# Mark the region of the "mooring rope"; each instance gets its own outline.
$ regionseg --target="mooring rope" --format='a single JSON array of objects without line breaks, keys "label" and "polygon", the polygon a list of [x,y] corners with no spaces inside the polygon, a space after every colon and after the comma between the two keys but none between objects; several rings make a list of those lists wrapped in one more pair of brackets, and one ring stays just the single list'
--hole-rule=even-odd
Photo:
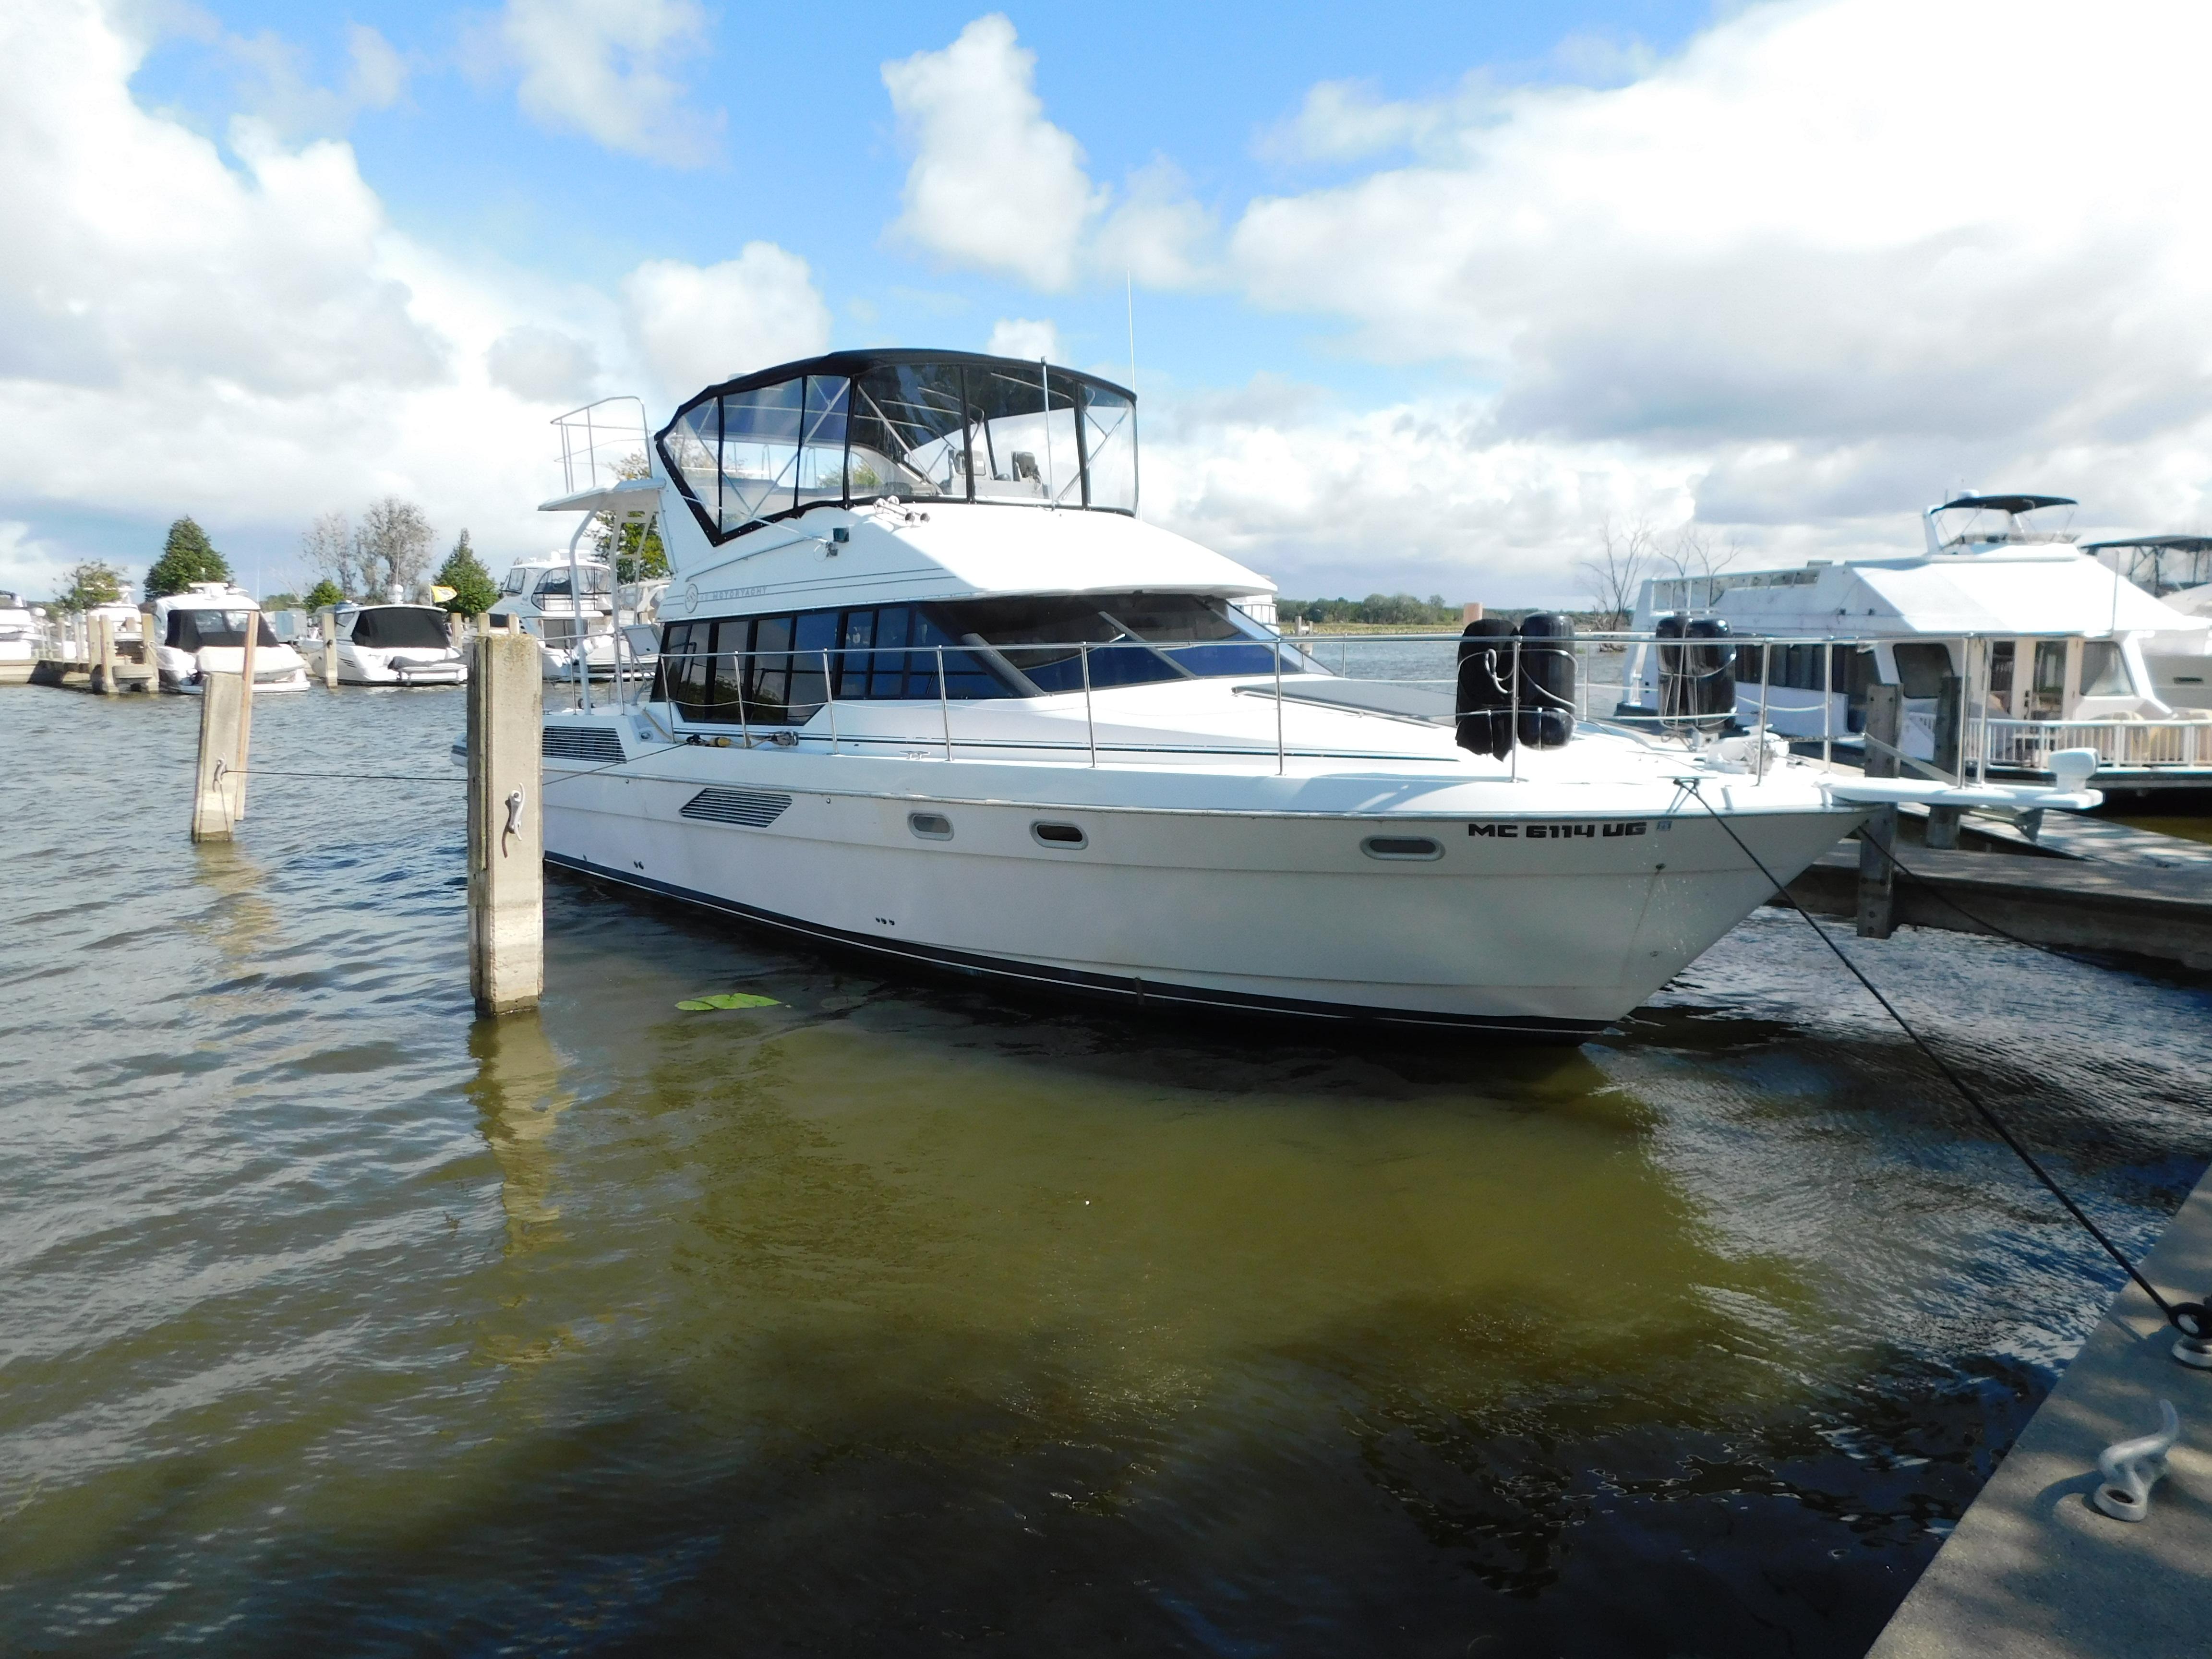
[{"label": "mooring rope", "polygon": [[2100,1246],[2148,1296],[2168,1322],[2188,1336],[2202,1336],[2212,1328],[2212,1314],[2198,1303],[2170,1304],[2053,1177],[1962,1077],[1934,1050],[1907,1019],[1738,836],[1724,817],[1699,792],[1699,778],[1673,780],[1699,804],[1774,888],[1778,896],[1807,922],[1825,945],[1901,1029],[1917,1048]]}]

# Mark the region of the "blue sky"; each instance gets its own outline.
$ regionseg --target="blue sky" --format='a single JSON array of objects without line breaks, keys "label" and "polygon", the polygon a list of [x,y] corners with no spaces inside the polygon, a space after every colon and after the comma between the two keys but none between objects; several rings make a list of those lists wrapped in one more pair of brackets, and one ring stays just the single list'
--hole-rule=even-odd
[{"label": "blue sky", "polygon": [[76,557],[143,567],[170,517],[191,511],[266,588],[292,584],[306,524],[391,492],[422,501],[446,540],[465,523],[497,564],[551,538],[530,508],[557,487],[545,422],[573,402],[635,391],[653,411],[721,374],[835,345],[1000,343],[1127,375],[1124,272],[1133,272],[1149,517],[1245,560],[1297,594],[1404,588],[1503,602],[1575,600],[1581,560],[1634,527],[1676,556],[1792,559],[1910,544],[1917,507],[1961,483],[2082,495],[2084,528],[2199,528],[2212,497],[2206,412],[2212,353],[2191,70],[2212,40],[2204,9],[2150,0],[2102,15],[2028,0],[1790,0],[1765,4],[974,7],[736,8],[698,0],[498,0],[468,9],[56,0],[0,18],[0,213],[16,230],[0,269],[0,412],[18,437],[0,457],[0,583],[39,592]]}]

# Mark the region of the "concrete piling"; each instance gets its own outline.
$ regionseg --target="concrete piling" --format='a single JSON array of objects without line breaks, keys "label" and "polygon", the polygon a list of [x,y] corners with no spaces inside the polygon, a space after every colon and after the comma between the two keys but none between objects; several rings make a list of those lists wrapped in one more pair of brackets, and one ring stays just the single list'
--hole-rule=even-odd
[{"label": "concrete piling", "polygon": [[322,674],[325,688],[335,690],[338,684],[338,647],[335,607],[325,607],[319,611],[320,629],[324,643],[322,649]]},{"label": "concrete piling", "polygon": [[149,694],[158,695],[161,690],[158,659],[159,635],[153,605],[149,603],[139,608],[143,662],[145,672],[144,690]]},{"label": "concrete piling", "polygon": [[202,703],[191,838],[196,842],[230,840],[243,799],[234,792],[242,791],[245,756],[239,744],[242,732],[243,678],[240,675],[205,672],[201,676]]},{"label": "concrete piling", "polygon": [[471,991],[479,1016],[493,1017],[535,1007],[543,991],[542,674],[537,641],[527,635],[487,633],[473,642],[468,687],[468,907]]},{"label": "concrete piling", "polygon": [[[1893,805],[1878,806],[1861,830],[1856,932],[1859,937],[1880,939],[1890,938],[1893,927],[1893,860],[1889,855],[1896,842],[1898,812]],[[1869,688],[1866,716],[1865,775],[1869,777],[1895,778],[1900,770],[1894,748],[1902,741],[1901,690],[1896,685],[1877,684]]]}]

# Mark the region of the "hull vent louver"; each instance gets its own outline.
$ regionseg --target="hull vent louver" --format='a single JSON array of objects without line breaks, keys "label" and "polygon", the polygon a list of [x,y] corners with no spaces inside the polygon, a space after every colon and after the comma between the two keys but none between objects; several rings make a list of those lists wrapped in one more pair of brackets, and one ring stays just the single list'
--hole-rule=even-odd
[{"label": "hull vent louver", "polygon": [[724,787],[708,787],[702,790],[679,810],[681,817],[761,829],[773,823],[792,803],[788,794]]},{"label": "hull vent louver", "polygon": [[543,731],[542,752],[544,757],[607,764],[617,763],[626,758],[619,734],[605,727],[548,726]]}]

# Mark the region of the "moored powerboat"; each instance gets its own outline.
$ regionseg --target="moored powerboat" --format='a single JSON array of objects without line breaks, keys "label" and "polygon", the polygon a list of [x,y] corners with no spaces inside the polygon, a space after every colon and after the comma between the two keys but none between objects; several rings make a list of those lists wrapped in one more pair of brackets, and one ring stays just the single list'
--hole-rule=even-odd
[{"label": "moored powerboat", "polygon": [[574,680],[580,669],[592,679],[633,678],[650,672],[656,643],[653,629],[620,620],[612,571],[605,561],[593,556],[556,551],[516,560],[507,575],[489,625],[503,629],[510,619],[540,641],[543,676],[549,680]]},{"label": "moored powerboat", "polygon": [[[1251,617],[1274,592],[1264,576],[1139,519],[1134,397],[1104,380],[1045,365],[965,354],[874,350],[817,358],[714,386],[686,402],[653,443],[652,477],[571,493],[546,509],[631,515],[655,505],[675,574],[663,601],[660,669],[650,685],[546,716],[544,738],[545,855],[558,865],[885,958],[1158,1006],[1255,1011],[1576,1038],[1625,1014],[1863,819],[1867,802],[1934,794],[1934,786],[1850,779],[1790,758],[1759,736],[1698,744],[1577,720],[1553,625],[1471,623],[1455,691],[1420,696],[1329,675]],[[2039,805],[2093,805],[2080,788],[2035,794]]]},{"label": "moored powerboat", "polygon": [[343,607],[337,611],[337,676],[342,684],[366,685],[453,686],[466,681],[466,659],[451,641],[449,612],[432,605],[391,604]]},{"label": "moored powerboat", "polygon": [[309,683],[304,661],[293,647],[278,641],[252,596],[226,582],[206,582],[155,600],[155,656],[161,690],[197,695],[204,671],[238,674],[243,671],[246,629],[255,628],[255,691],[259,692],[305,690]]},{"label": "moored powerboat", "polygon": [[41,618],[15,593],[0,592],[0,684],[21,684],[29,681],[45,635]]},{"label": "moored powerboat", "polygon": [[[1693,644],[1641,646],[1631,659],[1620,716],[1661,723],[1697,676],[1678,672],[1684,664],[1702,665],[1710,709],[1796,738],[1857,749],[1871,686],[1898,686],[1904,711],[1901,747],[1908,757],[1953,772],[2024,778],[2050,775],[2052,755],[2080,748],[2097,751],[2100,788],[2200,787],[2212,781],[2212,713],[2166,700],[2151,661],[2205,650],[2208,623],[2151,596],[2078,547],[2070,533],[2039,527],[2034,516],[2075,505],[2064,496],[1966,494],[1923,510],[1923,550],[1915,553],[1650,580],[1644,585],[1632,626],[1648,634],[1672,629]],[[1732,644],[1745,635],[1768,643]]]}]

